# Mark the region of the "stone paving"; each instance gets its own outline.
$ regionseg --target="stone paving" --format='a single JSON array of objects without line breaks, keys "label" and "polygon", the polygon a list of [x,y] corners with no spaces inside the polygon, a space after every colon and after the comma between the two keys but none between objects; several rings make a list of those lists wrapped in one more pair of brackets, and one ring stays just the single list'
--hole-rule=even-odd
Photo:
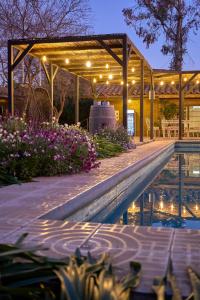
[{"label": "stone paving", "polygon": [[64,257],[73,252],[78,246],[84,254],[90,252],[97,256],[104,252],[108,252],[115,267],[119,274],[123,274],[127,273],[130,260],[138,261],[142,263],[142,280],[137,292],[143,292],[147,293],[152,292],[152,281],[155,276],[164,276],[166,272],[170,257],[171,257],[178,280],[178,284],[182,289],[184,295],[188,295],[190,288],[186,271],[188,265],[190,265],[198,272],[200,265],[200,230],[192,230],[130,226],[115,225],[91,223],[48,220],[39,219],[40,216],[57,206],[68,201],[77,195],[110,177],[114,174],[160,149],[169,145],[170,141],[160,141],[141,146],[133,151],[111,159],[102,161],[100,169],[94,170],[88,174],[82,174],[70,176],[43,178],[38,178],[33,182],[25,184],[6,187],[0,189],[0,243],[13,243],[25,232],[29,233],[25,243],[32,244],[41,244],[49,248],[47,251],[39,251],[43,255],[48,255],[52,257]]}]

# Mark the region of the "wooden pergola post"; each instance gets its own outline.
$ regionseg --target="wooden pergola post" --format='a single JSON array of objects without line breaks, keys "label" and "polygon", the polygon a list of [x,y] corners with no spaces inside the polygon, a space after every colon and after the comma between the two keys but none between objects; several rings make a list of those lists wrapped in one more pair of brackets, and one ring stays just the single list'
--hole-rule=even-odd
[{"label": "wooden pergola post", "polygon": [[75,104],[75,123],[77,124],[79,121],[79,105],[80,91],[79,87],[80,83],[79,80],[79,76],[76,76],[75,84],[76,88],[75,91],[76,89]]},{"label": "wooden pergola post", "polygon": [[154,99],[155,101],[154,96],[154,82],[153,73],[151,70],[151,81],[150,96],[150,139],[153,140],[154,138],[154,128],[153,130],[154,126]]},{"label": "wooden pergola post", "polygon": [[13,73],[12,67],[13,63],[13,49],[12,45],[8,42],[8,111],[13,117],[14,113],[14,90]]},{"label": "wooden pergola post", "polygon": [[128,75],[128,47],[127,36],[125,36],[123,40],[123,67],[122,65],[123,73],[123,124],[124,128],[127,128],[127,112],[128,104],[127,106],[128,100],[128,83],[127,79]]},{"label": "wooden pergola post", "polygon": [[182,123],[183,107],[183,102],[182,95],[183,97],[182,88],[182,73],[179,73],[179,140],[183,139],[182,138]]},{"label": "wooden pergola post", "polygon": [[140,70],[141,70],[140,77],[140,142],[143,142],[144,136],[144,63],[143,59],[141,59],[141,63]]}]

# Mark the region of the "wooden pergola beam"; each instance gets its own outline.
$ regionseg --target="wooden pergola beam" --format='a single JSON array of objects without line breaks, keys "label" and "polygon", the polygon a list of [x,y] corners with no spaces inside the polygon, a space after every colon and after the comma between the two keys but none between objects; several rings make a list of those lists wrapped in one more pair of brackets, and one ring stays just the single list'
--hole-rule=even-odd
[{"label": "wooden pergola beam", "polygon": [[184,91],[185,87],[200,73],[194,73],[190,79],[181,87],[182,91]]},{"label": "wooden pergola beam", "polygon": [[33,45],[31,42],[25,49],[16,59],[12,65],[11,67],[12,71],[17,67],[17,66],[30,51],[32,49]]},{"label": "wooden pergola beam", "polygon": [[111,47],[108,46],[103,40],[99,39],[97,41],[99,42],[102,47],[103,48],[109,53],[112,58],[113,56],[113,60],[114,58],[116,62],[119,62],[117,63],[121,66],[123,66],[123,62],[119,57],[111,48]]}]

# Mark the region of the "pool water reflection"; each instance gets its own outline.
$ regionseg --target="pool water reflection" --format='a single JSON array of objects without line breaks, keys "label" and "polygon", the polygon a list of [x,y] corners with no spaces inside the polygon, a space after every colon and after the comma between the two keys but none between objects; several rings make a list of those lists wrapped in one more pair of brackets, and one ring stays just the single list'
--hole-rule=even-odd
[{"label": "pool water reflection", "polygon": [[200,153],[193,153],[175,153],[160,173],[153,182],[153,183],[149,185],[137,199],[132,199],[132,202],[122,211],[119,207],[109,216],[103,221],[110,223],[114,223],[160,227],[191,228],[200,229]]}]

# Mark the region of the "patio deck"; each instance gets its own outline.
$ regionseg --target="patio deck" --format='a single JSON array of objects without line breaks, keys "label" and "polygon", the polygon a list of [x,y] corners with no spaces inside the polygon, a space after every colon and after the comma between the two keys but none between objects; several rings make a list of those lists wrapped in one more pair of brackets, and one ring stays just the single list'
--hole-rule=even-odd
[{"label": "patio deck", "polygon": [[50,248],[48,251],[41,251],[41,254],[57,257],[62,257],[67,255],[79,247],[83,253],[90,251],[96,256],[105,251],[109,252],[113,263],[119,273],[126,273],[128,268],[128,261],[133,260],[142,262],[142,282],[136,291],[144,293],[151,293],[152,280],[156,276],[164,276],[171,256],[175,269],[175,273],[178,278],[178,282],[182,289],[183,294],[187,295],[190,289],[186,272],[186,267],[189,265],[198,270],[200,266],[200,259],[199,240],[200,230],[181,230],[161,228],[115,225],[81,222],[74,222],[38,219],[53,209],[69,201],[73,201],[76,197],[98,185],[123,170],[141,161],[154,153],[165,150],[173,142],[168,140],[162,140],[142,145],[131,151],[123,154],[118,157],[103,160],[99,169],[94,170],[87,174],[84,173],[70,176],[52,177],[38,178],[33,182],[5,187],[0,189],[0,243],[13,243],[23,232],[30,232],[26,242],[27,244],[41,244]]}]

